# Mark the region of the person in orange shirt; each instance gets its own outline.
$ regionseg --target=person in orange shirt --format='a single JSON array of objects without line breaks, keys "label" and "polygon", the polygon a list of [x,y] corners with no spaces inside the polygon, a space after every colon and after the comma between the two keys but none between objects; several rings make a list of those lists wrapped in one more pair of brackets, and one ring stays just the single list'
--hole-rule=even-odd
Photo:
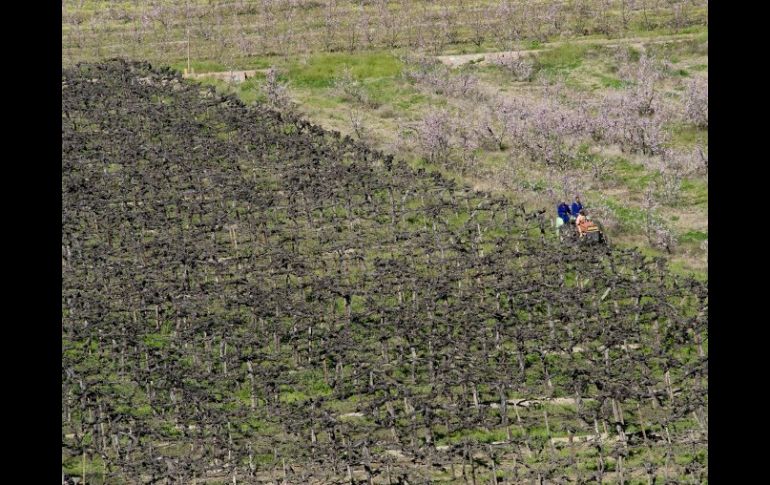
[{"label": "person in orange shirt", "polygon": [[591,222],[587,218],[584,210],[581,209],[576,219],[576,225],[579,235],[582,237],[590,226]]}]

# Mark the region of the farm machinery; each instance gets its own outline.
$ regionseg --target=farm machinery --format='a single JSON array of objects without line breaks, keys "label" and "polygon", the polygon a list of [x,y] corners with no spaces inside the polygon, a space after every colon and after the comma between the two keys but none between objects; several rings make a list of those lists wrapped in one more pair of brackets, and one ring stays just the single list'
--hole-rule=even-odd
[{"label": "farm machinery", "polygon": [[606,233],[600,223],[592,221],[588,224],[582,236],[581,236],[573,219],[569,223],[565,223],[558,217],[556,224],[559,238],[562,243],[573,245],[601,245],[609,247],[609,242]]}]

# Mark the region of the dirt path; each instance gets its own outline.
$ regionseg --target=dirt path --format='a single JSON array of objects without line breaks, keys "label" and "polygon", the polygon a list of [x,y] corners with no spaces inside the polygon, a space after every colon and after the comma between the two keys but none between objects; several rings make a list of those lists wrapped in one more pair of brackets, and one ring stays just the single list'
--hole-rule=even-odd
[{"label": "dirt path", "polygon": [[672,41],[685,41],[693,38],[698,34],[679,34],[652,38],[646,37],[636,37],[621,39],[582,39],[571,41],[559,41],[546,44],[540,49],[530,49],[509,51],[435,56],[439,61],[453,68],[472,62],[476,62],[480,65],[487,65],[499,59],[509,57],[517,58],[524,55],[541,53],[556,47],[567,44],[597,44],[610,47],[624,45],[629,45],[644,50],[646,45],[664,43]]},{"label": "dirt path", "polygon": [[182,77],[189,79],[211,78],[223,80],[229,82],[242,82],[249,78],[255,76],[257,72],[264,73],[268,70],[266,69],[258,69],[254,70],[235,70],[219,72],[188,73],[184,73]]}]

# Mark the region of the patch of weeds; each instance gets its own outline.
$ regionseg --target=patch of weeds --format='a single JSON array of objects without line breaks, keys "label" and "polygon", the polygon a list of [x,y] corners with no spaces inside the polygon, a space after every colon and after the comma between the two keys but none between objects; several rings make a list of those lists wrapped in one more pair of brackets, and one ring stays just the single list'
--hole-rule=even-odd
[{"label": "patch of weeds", "polygon": [[307,63],[294,62],[289,66],[287,76],[294,86],[312,88],[328,88],[333,86],[335,80],[347,67],[354,78],[358,80],[387,77],[396,77],[401,71],[403,63],[389,53],[375,51],[363,53],[321,53],[311,56]]},{"label": "patch of weeds", "polygon": [[619,89],[623,89],[627,83],[620,79],[613,77],[600,74],[598,76],[600,80],[602,87],[606,88]]},{"label": "patch of weeds", "polygon": [[507,433],[505,429],[495,430],[471,429],[456,430],[447,436],[441,438],[436,442],[439,444],[456,444],[466,440],[474,441],[479,443],[483,443],[487,444],[498,441],[503,441],[507,440]]},{"label": "patch of weeds", "polygon": [[[204,72],[222,72],[228,70],[224,65],[215,61],[202,60],[198,61],[191,61],[190,64],[192,71],[197,73]],[[182,72],[187,68],[187,60],[171,64],[171,67],[176,70]]]},{"label": "patch of weeds", "polygon": [[539,54],[535,59],[534,71],[540,73],[548,78],[559,74],[566,74],[570,72],[581,65],[591,46],[582,44],[564,44]]},{"label": "patch of weeds", "polygon": [[624,185],[633,190],[639,191],[643,191],[656,176],[649,172],[644,165],[632,163],[625,158],[619,157],[614,164],[614,173],[616,178]]},{"label": "patch of weeds", "polygon": [[708,234],[700,231],[689,231],[679,236],[679,241],[682,243],[690,242],[693,243],[700,243],[703,241],[708,239]]},{"label": "patch of weeds", "polygon": [[646,215],[643,210],[628,206],[628,204],[621,203],[607,196],[605,203],[617,219],[620,226],[624,229],[637,229],[645,226]]},{"label": "patch of weeds", "polygon": [[708,185],[705,180],[691,179],[686,179],[682,182],[681,189],[683,194],[690,205],[707,207],[708,201]]},{"label": "patch of weeds", "polygon": [[543,47],[542,42],[541,42],[537,40],[531,40],[525,44],[525,48],[528,49],[533,50],[540,49]]},{"label": "patch of weeds", "polygon": [[708,146],[708,130],[706,129],[699,128],[689,124],[679,123],[669,127],[671,135],[670,143],[674,146],[693,146],[695,145]]}]

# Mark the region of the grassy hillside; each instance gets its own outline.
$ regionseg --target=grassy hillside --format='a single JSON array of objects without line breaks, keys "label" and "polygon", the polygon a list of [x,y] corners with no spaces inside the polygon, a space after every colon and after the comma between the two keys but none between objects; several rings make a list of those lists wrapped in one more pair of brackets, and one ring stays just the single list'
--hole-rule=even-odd
[{"label": "grassy hillside", "polygon": [[[420,170],[355,140],[261,105],[252,106],[143,63],[109,62],[72,66],[62,72],[63,323],[62,453],[65,470],[92,483],[349,483],[702,482],[707,480],[707,285],[669,272],[664,261],[629,250],[594,247],[579,251],[558,244],[544,216],[491,191],[479,191],[434,171]],[[294,80],[321,94],[335,74],[331,54],[319,61],[285,66]],[[372,73],[386,81],[400,69],[398,61],[351,61],[352,77]],[[397,84],[398,94],[418,105],[426,94],[414,86]]]},{"label": "grassy hillside", "polygon": [[[418,57],[399,51],[369,51],[361,53],[312,54],[304,58],[258,59],[238,67],[273,66],[278,77],[271,85],[284,86],[297,111],[313,121],[398,155],[415,167],[433,170],[532,207],[545,207],[553,218],[558,200],[580,193],[588,210],[605,223],[617,243],[668,257],[679,270],[706,276],[708,227],[707,31],[646,40],[620,40],[613,43],[585,42],[543,44],[497,58],[490,54],[468,60],[462,56]],[[264,67],[253,78],[235,85],[222,81],[209,81],[222,92],[234,93],[245,102],[269,101]],[[655,113],[640,115],[632,104],[648,95]],[[522,80],[509,60],[516,56],[531,73]],[[440,154],[434,147],[440,141],[446,146]],[[287,110],[287,102],[276,105]]]}]

